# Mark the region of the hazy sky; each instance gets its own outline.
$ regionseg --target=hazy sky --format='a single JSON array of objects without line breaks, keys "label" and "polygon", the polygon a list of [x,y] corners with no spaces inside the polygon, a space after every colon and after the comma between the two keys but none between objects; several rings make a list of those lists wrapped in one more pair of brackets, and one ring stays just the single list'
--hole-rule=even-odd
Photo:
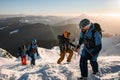
[{"label": "hazy sky", "polygon": [[0,14],[18,14],[35,15],[58,15],[65,16],[63,15],[72,16],[77,16],[81,14],[102,14],[106,13],[113,14],[120,14],[120,0],[0,0]]}]

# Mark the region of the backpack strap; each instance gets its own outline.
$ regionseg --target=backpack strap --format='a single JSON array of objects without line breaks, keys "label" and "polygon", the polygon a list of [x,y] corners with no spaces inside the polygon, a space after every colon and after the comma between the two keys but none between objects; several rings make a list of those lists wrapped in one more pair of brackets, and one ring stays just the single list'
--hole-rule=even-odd
[{"label": "backpack strap", "polygon": [[92,24],[94,25],[94,29],[97,31],[98,31],[102,38],[102,30],[100,24],[96,23]]},{"label": "backpack strap", "polygon": [[94,42],[95,38],[94,35],[96,31],[94,28],[92,31],[92,36],[91,38]]}]

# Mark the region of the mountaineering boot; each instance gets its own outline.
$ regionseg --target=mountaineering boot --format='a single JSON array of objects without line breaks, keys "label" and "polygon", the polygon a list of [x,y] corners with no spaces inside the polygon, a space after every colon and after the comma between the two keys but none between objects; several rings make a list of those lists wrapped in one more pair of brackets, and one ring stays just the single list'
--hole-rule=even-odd
[{"label": "mountaineering boot", "polygon": [[79,80],[87,80],[87,77],[81,77],[79,78],[77,79]]}]

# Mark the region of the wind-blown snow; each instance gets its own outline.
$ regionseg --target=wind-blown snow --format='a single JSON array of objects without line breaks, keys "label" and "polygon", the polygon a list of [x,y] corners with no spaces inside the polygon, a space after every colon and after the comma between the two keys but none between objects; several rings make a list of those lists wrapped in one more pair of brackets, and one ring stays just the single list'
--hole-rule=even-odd
[{"label": "wind-blown snow", "polygon": [[18,29],[11,31],[10,34],[11,35],[18,32],[20,30]]},{"label": "wind-blown snow", "polygon": [[[78,76],[79,78],[81,73],[80,74],[79,63],[80,55],[79,55],[75,52],[74,51],[74,55],[70,64],[66,64],[66,57],[69,55],[67,54],[61,65],[57,64],[57,61],[59,57],[60,51],[59,52],[59,47],[54,47],[51,49],[49,49],[41,48],[39,46],[38,51],[41,56],[41,58],[36,60],[36,64],[33,68],[30,64],[30,60],[31,60],[28,56],[27,59],[27,65],[21,65],[21,61],[20,57],[18,58],[9,58],[1,56],[6,52],[2,49],[0,49],[0,80],[77,80]],[[89,73],[88,80],[119,80],[120,78],[120,57],[118,56],[101,56],[98,58],[99,68],[99,69],[101,76],[94,76],[92,75],[92,71],[89,61],[88,63]],[[104,38],[103,41],[103,48],[100,54],[105,54],[110,52],[111,50],[108,48],[113,48],[112,50],[117,53],[117,51],[114,51],[120,49],[119,43],[119,39],[118,37],[114,37],[112,38]]]}]

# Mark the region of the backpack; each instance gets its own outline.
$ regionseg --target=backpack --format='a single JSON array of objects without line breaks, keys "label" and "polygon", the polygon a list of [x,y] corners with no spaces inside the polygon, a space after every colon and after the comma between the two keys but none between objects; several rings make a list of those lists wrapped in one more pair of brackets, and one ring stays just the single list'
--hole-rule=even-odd
[{"label": "backpack", "polygon": [[67,40],[69,40],[63,37],[65,36],[61,35],[58,35],[59,46],[61,51],[65,51],[68,47]]},{"label": "backpack", "polygon": [[[94,29],[92,31],[91,39],[89,39],[86,35],[87,39],[86,37],[85,42],[87,48],[94,48],[95,44],[95,36],[94,38],[95,32],[99,32],[102,38],[102,30],[99,24],[97,23],[93,23],[94,27]],[[93,42],[92,44],[90,43]],[[84,33],[85,35],[85,32]],[[91,46],[90,47],[90,45],[91,45]]]},{"label": "backpack", "polygon": [[92,37],[94,40],[94,34],[97,30],[100,34],[102,38],[102,29],[100,25],[101,24],[95,23],[93,23],[94,27],[93,31],[92,32]]},{"label": "backpack", "polygon": [[19,54],[17,55],[22,56],[22,54],[20,53],[28,51],[27,50],[26,45],[21,45],[23,46],[18,47],[18,52]]},{"label": "backpack", "polygon": [[30,52],[35,53],[36,51],[35,45],[34,47],[31,43],[30,48]]}]

